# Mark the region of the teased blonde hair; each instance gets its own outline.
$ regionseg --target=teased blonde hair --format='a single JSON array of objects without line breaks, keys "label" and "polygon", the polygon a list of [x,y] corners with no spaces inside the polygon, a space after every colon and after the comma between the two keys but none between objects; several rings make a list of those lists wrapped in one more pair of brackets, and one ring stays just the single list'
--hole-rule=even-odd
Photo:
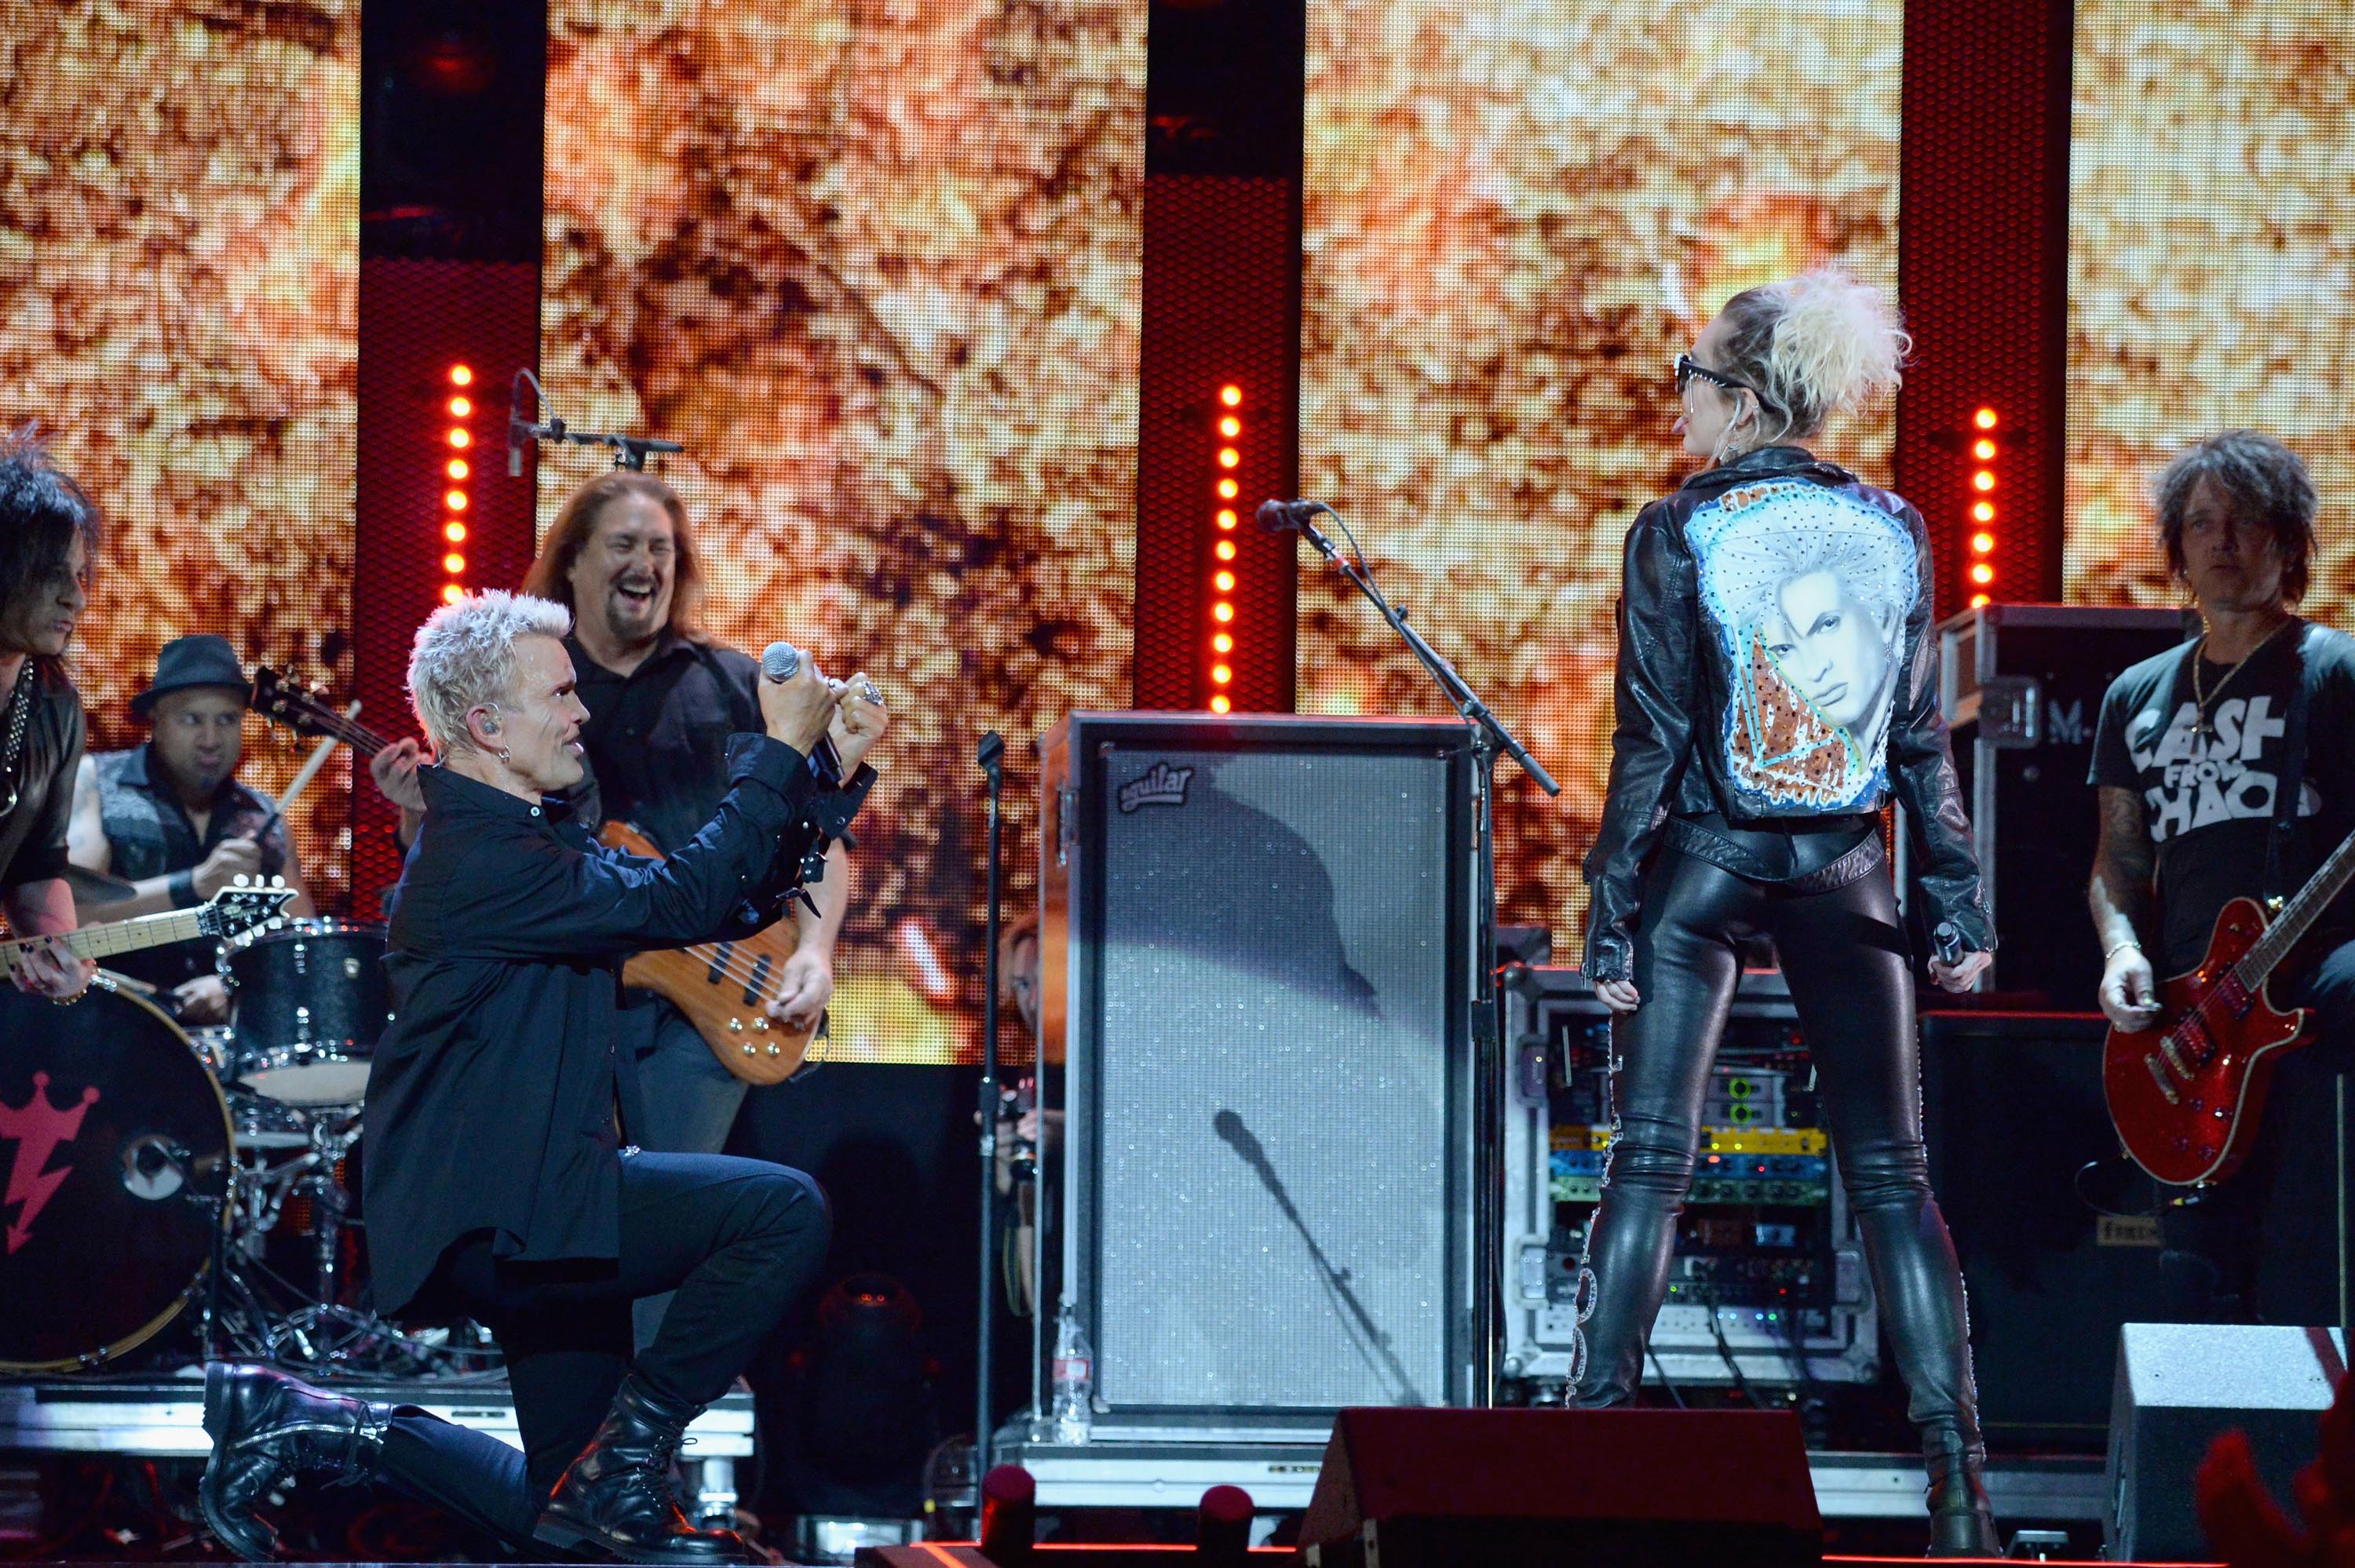
[{"label": "teased blonde hair", "polygon": [[1725,370],[1759,391],[1761,442],[1813,437],[1834,411],[1849,414],[1897,388],[1912,342],[1888,297],[1836,263],[1774,283],[1746,290],[1728,302],[1722,313],[1729,325]]}]

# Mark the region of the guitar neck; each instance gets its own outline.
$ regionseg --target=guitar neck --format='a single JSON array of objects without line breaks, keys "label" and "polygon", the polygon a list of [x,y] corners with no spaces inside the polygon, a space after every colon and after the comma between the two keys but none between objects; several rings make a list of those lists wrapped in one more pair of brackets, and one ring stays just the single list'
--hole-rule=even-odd
[{"label": "guitar neck", "polygon": [[[202,908],[159,914],[78,929],[47,940],[57,940],[79,958],[96,959],[164,945],[199,938],[206,935]],[[13,974],[31,940],[18,939],[0,943],[0,979]]]},{"label": "guitar neck", "polygon": [[336,715],[320,718],[318,725],[320,731],[348,745],[365,760],[370,760],[395,742],[349,719]]},{"label": "guitar neck", "polygon": [[2264,936],[2236,966],[2234,972],[2246,989],[2254,991],[2307,933],[2319,916],[2355,877],[2355,835],[2350,835],[2335,851],[2267,928]]}]

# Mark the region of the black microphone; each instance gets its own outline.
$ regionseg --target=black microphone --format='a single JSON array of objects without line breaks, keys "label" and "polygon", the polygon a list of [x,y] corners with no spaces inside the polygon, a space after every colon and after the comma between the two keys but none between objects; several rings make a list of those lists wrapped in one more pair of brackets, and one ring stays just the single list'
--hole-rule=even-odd
[{"label": "black microphone", "polygon": [[1316,514],[1329,510],[1324,503],[1311,500],[1279,501],[1271,499],[1261,503],[1255,514],[1258,526],[1264,532],[1280,533],[1306,525]]},{"label": "black microphone", "polygon": [[511,379],[509,420],[507,438],[508,459],[507,470],[509,477],[520,477],[522,473],[524,439],[530,426],[522,417],[520,377]]}]

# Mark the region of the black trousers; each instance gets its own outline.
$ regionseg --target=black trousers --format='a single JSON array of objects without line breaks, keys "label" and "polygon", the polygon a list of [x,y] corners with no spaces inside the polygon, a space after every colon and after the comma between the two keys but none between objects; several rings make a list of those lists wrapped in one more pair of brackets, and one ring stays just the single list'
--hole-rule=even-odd
[{"label": "black trousers", "polygon": [[2355,941],[2328,950],[2311,969],[2274,991],[2277,1004],[2312,1009],[2313,1041],[2279,1060],[2249,1156],[2234,1174],[2210,1189],[2161,1189],[2159,1289],[2149,1313],[2158,1321],[2322,1324],[2339,1322],[2338,1109],[2340,1079],[2355,1061]]},{"label": "black trousers", "polygon": [[1860,1231],[1885,1330],[1909,1393],[1909,1415],[1928,1440],[1944,1429],[1979,1444],[1962,1281],[1955,1255],[1929,1186],[1921,1117],[1918,1041],[1908,951],[1889,876],[1877,873],[1829,892],[1804,893],[1745,879],[1697,858],[1664,848],[1647,873],[1633,969],[1642,1005],[1614,1023],[1615,1134],[1587,1248],[1597,1296],[1586,1330],[1590,1356],[1578,1403],[1603,1406],[1633,1399],[1674,1255],[1675,1224],[1694,1174],[1708,1077],[1739,979],[1738,940],[1762,932],[1774,938],[1813,1062],[1835,1155]]},{"label": "black trousers", "polygon": [[[632,1372],[666,1400],[702,1406],[719,1397],[811,1283],[826,1253],[831,1225],[825,1198],[813,1179],[782,1166],[738,1157],[638,1153],[622,1160],[620,1257],[598,1267],[523,1265],[494,1259],[488,1237],[461,1242],[445,1255],[436,1282],[495,1331],[505,1353],[525,1451],[410,1408],[396,1416],[385,1443],[379,1471],[392,1485],[529,1551],[531,1528],[550,1489],[592,1438],[625,1374]],[[654,1343],[632,1358],[632,1305],[638,1298],[677,1291]]]}]

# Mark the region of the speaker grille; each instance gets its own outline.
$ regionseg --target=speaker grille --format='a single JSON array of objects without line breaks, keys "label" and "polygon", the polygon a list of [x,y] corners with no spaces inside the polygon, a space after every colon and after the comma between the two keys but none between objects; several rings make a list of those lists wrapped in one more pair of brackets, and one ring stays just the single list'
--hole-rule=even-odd
[{"label": "speaker grille", "polygon": [[1304,1408],[1444,1403],[1447,1396],[1451,1090],[1448,990],[1450,762],[1434,753],[1122,748],[1105,750],[1096,1255],[1098,1394],[1112,1407]]}]

